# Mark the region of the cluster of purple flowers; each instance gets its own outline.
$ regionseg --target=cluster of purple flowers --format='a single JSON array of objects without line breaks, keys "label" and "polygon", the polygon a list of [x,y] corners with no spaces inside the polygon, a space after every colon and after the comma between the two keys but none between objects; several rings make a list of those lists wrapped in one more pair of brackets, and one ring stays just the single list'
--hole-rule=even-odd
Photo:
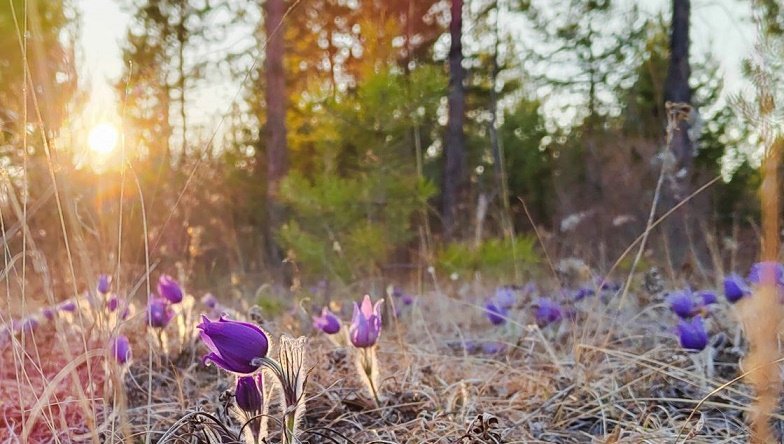
[{"label": "cluster of purple flowers", "polygon": [[183,292],[178,282],[174,280],[171,276],[165,274],[159,277],[157,288],[157,295],[151,298],[147,305],[146,317],[147,323],[150,327],[162,329],[166,327],[173,318],[174,314],[173,305],[181,302],[183,298]]},{"label": "cluster of purple flowers", "polygon": [[[384,300],[380,300],[373,304],[369,295],[365,295],[361,303],[354,303],[354,309],[352,319],[348,331],[349,335],[349,339],[354,346],[358,348],[366,348],[373,347],[376,343],[379,337],[382,327],[381,306]],[[325,306],[319,316],[313,316],[313,326],[317,329],[327,334],[332,335],[339,333],[342,325],[340,319]]]},{"label": "cluster of purple flowers", "polygon": [[674,292],[667,296],[667,301],[672,311],[678,316],[679,320],[678,324],[676,328],[681,346],[687,350],[700,351],[708,345],[709,337],[705,326],[704,317],[710,315],[709,307],[718,302],[715,293],[708,291],[700,291],[695,293],[688,289]]},{"label": "cluster of purple flowers", "polygon": [[784,265],[777,262],[763,261],[752,265],[746,280],[739,275],[734,273],[724,278],[724,294],[728,301],[733,304],[752,294],[752,288],[764,285],[774,285],[777,289],[780,299],[784,302]]},{"label": "cluster of purple flowers", "polygon": [[[484,304],[484,310],[487,317],[491,324],[498,326],[503,325],[509,320],[509,313],[511,309],[517,307],[520,289],[514,286],[505,286],[497,288],[494,295]],[[544,327],[553,323],[560,321],[565,317],[566,311],[562,305],[553,299],[544,297],[540,297],[532,304],[534,308],[534,315],[536,322],[540,327]],[[529,284],[522,288],[522,291],[530,295],[535,294],[535,286]]]}]

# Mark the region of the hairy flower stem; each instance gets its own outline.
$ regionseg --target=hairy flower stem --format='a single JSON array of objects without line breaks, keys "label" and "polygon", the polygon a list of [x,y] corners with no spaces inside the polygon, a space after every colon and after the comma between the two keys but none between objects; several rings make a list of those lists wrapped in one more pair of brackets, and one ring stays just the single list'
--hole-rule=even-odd
[{"label": "hairy flower stem", "polygon": [[378,372],[376,355],[375,351],[376,347],[365,348],[359,349],[358,359],[358,363],[361,371],[360,372],[364,377],[365,381],[377,407],[381,405],[377,389]]}]

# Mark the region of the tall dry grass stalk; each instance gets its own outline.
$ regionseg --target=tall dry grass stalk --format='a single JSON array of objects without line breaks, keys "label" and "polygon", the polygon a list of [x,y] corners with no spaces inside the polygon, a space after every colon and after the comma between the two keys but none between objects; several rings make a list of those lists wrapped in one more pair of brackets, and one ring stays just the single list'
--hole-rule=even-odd
[{"label": "tall dry grass stalk", "polygon": [[[763,284],[745,304],[741,312],[741,317],[750,347],[747,355],[743,362],[743,367],[747,370],[746,379],[754,390],[756,396],[748,417],[752,432],[751,443],[764,443],[777,442],[769,420],[776,408],[781,391],[781,373],[777,360],[781,357],[778,342],[778,333],[782,318],[782,312],[779,301],[774,267],[766,267],[761,278]],[[762,203],[762,243],[761,260],[775,263],[778,259],[779,243],[779,223],[778,170],[782,142],[779,138],[770,146],[762,164],[763,179],[760,191]]]}]

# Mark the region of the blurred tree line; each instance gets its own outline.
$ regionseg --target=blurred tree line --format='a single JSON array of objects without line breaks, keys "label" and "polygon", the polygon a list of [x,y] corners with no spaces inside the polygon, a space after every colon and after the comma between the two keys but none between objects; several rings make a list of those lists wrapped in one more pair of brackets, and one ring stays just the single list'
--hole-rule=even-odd
[{"label": "blurred tree line", "polygon": [[[125,134],[128,169],[106,173],[69,165],[67,205],[75,208],[65,227],[81,239],[103,268],[121,266],[142,271],[147,258],[167,269],[175,268],[203,283],[236,283],[254,276],[296,276],[350,280],[369,275],[420,273],[432,264],[449,273],[469,273],[491,267],[516,273],[538,259],[533,224],[554,254],[576,254],[605,267],[644,229],[661,168],[666,171],[659,216],[717,175],[724,178],[699,195],[667,225],[653,249],[681,263],[701,260],[710,240],[733,236],[757,217],[758,170],[743,149],[749,138],[731,105],[721,98],[722,80],[715,57],[689,51],[690,1],[671,0],[670,16],[646,16],[629,2],[605,0],[268,0],[251,4],[234,0],[124,0],[133,18],[122,49],[126,70],[116,87]],[[72,41],[62,37],[77,18],[68,3],[29,1],[41,19],[28,39],[32,84],[46,111],[43,127],[53,138],[76,96]],[[20,167],[21,134],[31,127],[20,120],[21,53],[9,5],[0,5],[0,114],[5,168]],[[222,124],[199,122],[192,105],[201,85],[228,79],[244,88],[230,110],[215,110]],[[667,150],[667,100],[686,103],[692,110],[672,134],[672,148]],[[24,189],[33,203],[51,181],[43,173]],[[783,22],[776,2],[760,2],[768,20]],[[40,139],[29,137],[29,155],[42,157]],[[60,228],[47,218],[49,238]],[[19,20],[22,0],[12,0]],[[49,88],[52,79],[63,87]]]}]

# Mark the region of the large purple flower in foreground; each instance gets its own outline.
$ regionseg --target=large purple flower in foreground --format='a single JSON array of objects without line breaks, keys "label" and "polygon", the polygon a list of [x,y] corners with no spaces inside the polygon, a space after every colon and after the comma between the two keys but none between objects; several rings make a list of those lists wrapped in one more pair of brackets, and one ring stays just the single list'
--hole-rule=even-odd
[{"label": "large purple flower in foreground", "polygon": [[503,325],[506,321],[507,311],[505,307],[501,305],[494,303],[487,303],[485,306],[485,312],[489,321],[494,325]]},{"label": "large purple flower in foreground", "polygon": [[682,347],[689,350],[700,351],[704,349],[708,343],[708,335],[701,316],[696,316],[690,320],[681,320],[677,327],[680,343]]},{"label": "large purple flower in foreground", "polygon": [[129,341],[127,337],[123,335],[120,335],[112,339],[110,346],[110,351],[115,360],[121,365],[126,363],[130,360],[132,355],[130,346]]},{"label": "large purple flower in foreground", "polygon": [[736,274],[732,274],[724,278],[724,294],[728,301],[733,304],[737,302],[744,297],[752,293],[743,278]]},{"label": "large purple flower in foreground", "polygon": [[158,294],[166,299],[173,304],[176,304],[182,301],[183,297],[183,292],[179,284],[170,276],[165,274],[160,276],[157,287]]},{"label": "large purple flower in foreground", "polygon": [[174,315],[169,303],[163,298],[154,298],[149,303],[147,309],[147,322],[151,327],[158,328],[165,328],[172,319]]},{"label": "large purple flower in foreground", "polygon": [[313,316],[312,318],[314,327],[330,335],[338,333],[341,329],[341,325],[340,321],[327,307],[323,307],[322,311],[320,316]]},{"label": "large purple flower in foreground", "polygon": [[257,415],[262,411],[263,405],[263,375],[261,373],[251,376],[244,376],[238,377],[235,392],[235,397],[237,406],[251,417]]},{"label": "large purple flower in foreground", "polygon": [[221,317],[218,321],[213,321],[202,315],[202,323],[197,326],[201,331],[200,336],[210,351],[204,358],[205,363],[210,361],[227,371],[239,374],[249,374],[257,371],[260,365],[253,360],[267,356],[269,348],[269,343],[267,335],[261,328],[253,324],[225,319]]},{"label": "large purple flower in foreground", "polygon": [[545,298],[540,298],[537,302],[535,316],[537,324],[541,326],[545,326],[551,323],[561,320],[563,316],[563,312],[560,304],[551,299]]},{"label": "large purple flower in foreground", "polygon": [[354,303],[354,309],[351,324],[349,328],[349,338],[354,346],[360,348],[366,348],[374,346],[378,339],[381,329],[382,320],[380,311],[383,299],[376,302],[374,306],[371,301],[369,295],[365,295],[361,304]]}]

